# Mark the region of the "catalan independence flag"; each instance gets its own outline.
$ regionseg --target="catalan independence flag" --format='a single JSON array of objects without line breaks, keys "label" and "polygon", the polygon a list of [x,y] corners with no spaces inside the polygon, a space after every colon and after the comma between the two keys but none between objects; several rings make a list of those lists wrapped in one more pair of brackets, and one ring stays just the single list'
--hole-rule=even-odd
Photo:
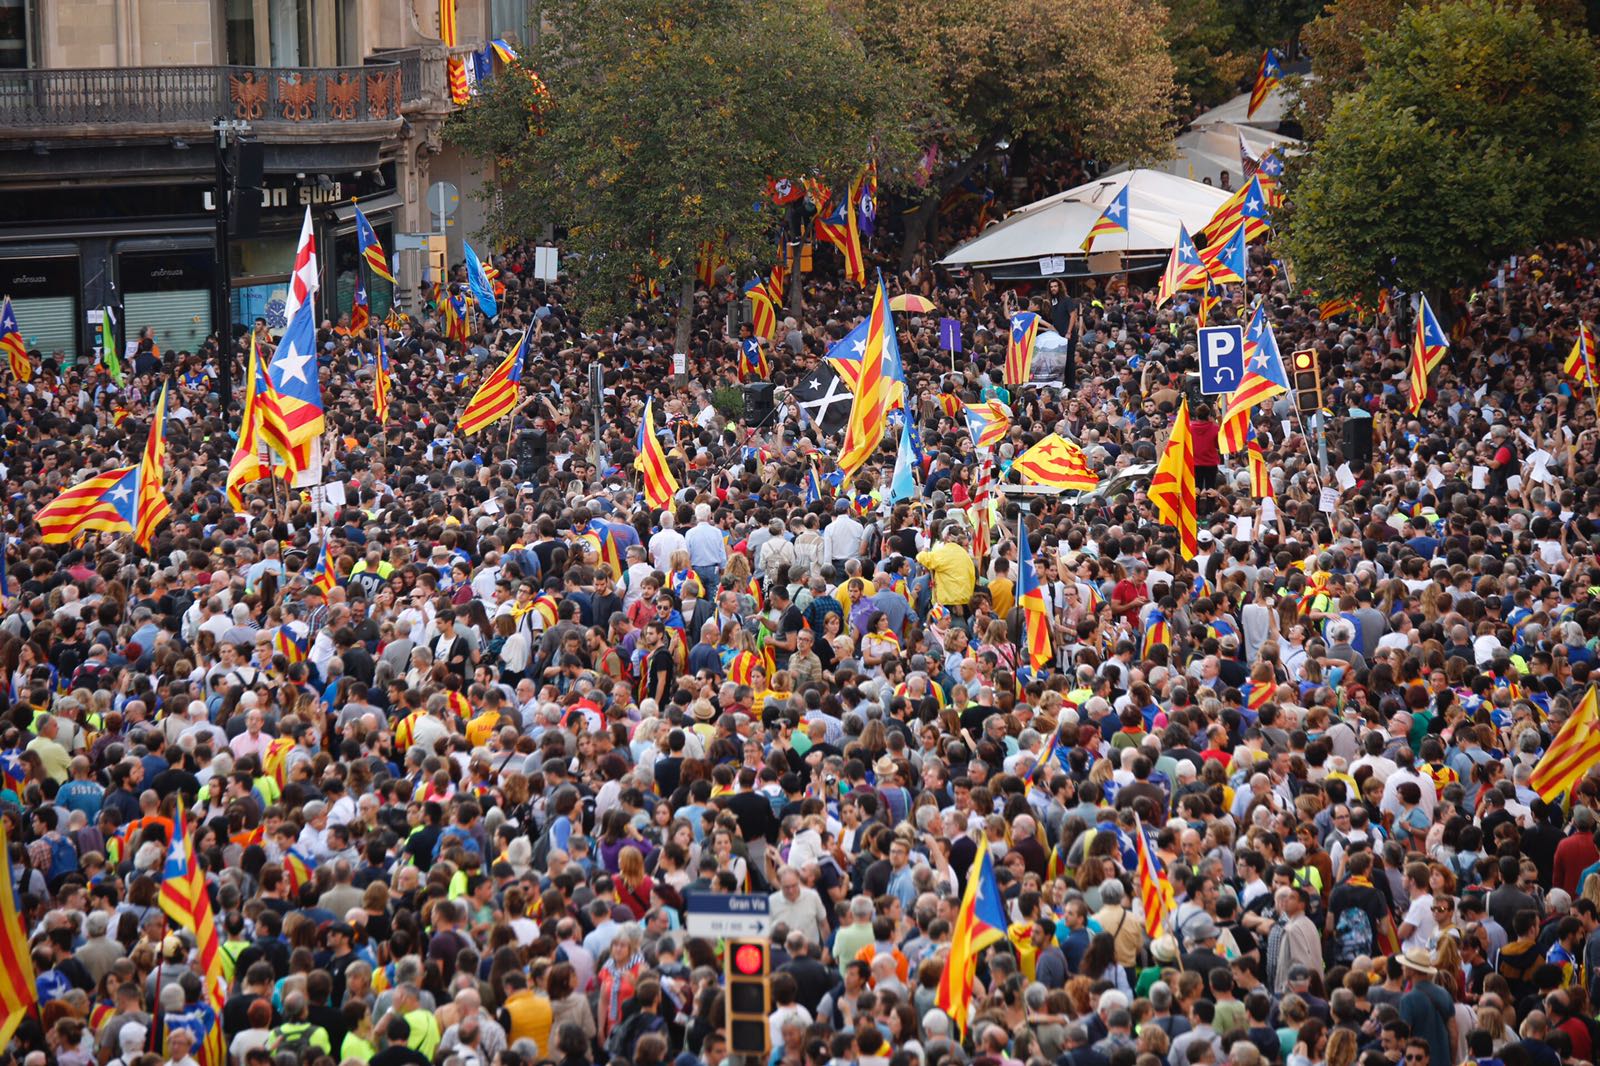
[{"label": "catalan independence flag", "polygon": [[1171,647],[1170,626],[1163,612],[1158,608],[1154,608],[1147,617],[1142,641],[1141,658],[1151,658],[1154,648],[1158,646]]},{"label": "catalan independence flag", "polygon": [[375,414],[381,426],[386,425],[389,417],[390,406],[391,366],[387,351],[386,340],[381,329],[377,338],[378,349],[373,388]]},{"label": "catalan independence flag", "polygon": [[1173,428],[1162,452],[1146,495],[1155,506],[1159,522],[1178,530],[1182,559],[1187,560],[1198,554],[1198,517],[1193,434],[1191,428],[1188,402],[1186,397],[1181,403]]},{"label": "catalan independence flag", "polygon": [[1210,281],[1219,284],[1242,283],[1246,280],[1248,267],[1248,256],[1245,226],[1241,222],[1224,238],[1219,238],[1217,243],[1206,247],[1201,252],[1201,260],[1205,265]]},{"label": "catalan independence flag", "polygon": [[760,336],[751,336],[740,340],[739,358],[737,370],[740,381],[765,381],[770,375],[769,363],[765,349],[762,344]]},{"label": "catalan independence flag", "polygon": [[[992,399],[978,404],[962,404],[957,401],[956,405],[962,413],[975,447],[992,449],[1005,439],[1011,424],[1011,410],[998,400]],[[940,396],[950,396],[954,399],[953,395],[947,393]]]},{"label": "catalan independence flag", "polygon": [[155,529],[171,515],[171,508],[163,488],[166,451],[164,438],[165,418],[167,407],[168,385],[164,385],[152,413],[152,422],[140,464],[134,526],[134,539],[139,546],[148,549],[152,541]]},{"label": "catalan independence flag", "polygon": [[1234,454],[1245,449],[1251,411],[1256,407],[1288,392],[1288,379],[1271,325],[1266,313],[1265,300],[1258,304],[1245,333],[1244,374],[1237,388],[1228,395],[1219,436],[1219,444],[1224,454]]},{"label": "catalan independence flag", "polygon": [[291,896],[296,896],[302,886],[312,883],[317,865],[314,858],[297,847],[292,847],[285,853],[283,865]]},{"label": "catalan independence flag", "polygon": [[330,537],[324,536],[320,548],[316,565],[311,574],[311,585],[326,594],[332,591],[337,583],[337,573],[332,564],[330,552]]},{"label": "catalan independence flag", "polygon": [[372,225],[360,208],[355,207],[356,232],[359,252],[363,261],[374,275],[394,284],[395,280],[381,244]]},{"label": "catalan independence flag", "polygon": [[12,374],[21,382],[26,383],[30,381],[33,375],[33,369],[13,308],[11,299],[8,295],[0,306],[0,349],[4,349]]},{"label": "catalan independence flag", "polygon": [[326,424],[317,361],[313,305],[308,302],[301,306],[287,326],[279,346],[268,365],[268,387],[264,392],[263,421],[271,426],[265,432],[269,443],[276,441],[292,450],[308,444],[324,432]]},{"label": "catalan independence flag", "polygon": [[349,329],[352,336],[358,336],[367,329],[371,322],[370,300],[364,283],[358,278],[355,284]]},{"label": "catalan independence flag", "polygon": [[1253,680],[1245,683],[1241,692],[1245,707],[1253,713],[1259,714],[1260,710],[1274,698],[1276,686],[1268,681],[1257,681]]},{"label": "catalan independence flag", "polygon": [[1252,118],[1257,110],[1263,105],[1268,95],[1281,82],[1282,72],[1278,57],[1274,49],[1268,47],[1260,61],[1255,81],[1252,88],[1247,113],[1247,119]]},{"label": "catalan independence flag", "polygon": [[227,989],[223,975],[217,929],[205,880],[198,867],[186,829],[184,815],[180,810],[161,876],[159,902],[161,909],[174,923],[194,935],[205,988],[204,1002],[212,1014],[199,1047],[199,1060],[202,1066],[227,1066],[227,1056],[221,1023],[222,1008]]},{"label": "catalan independence flag", "polygon": [[645,500],[652,509],[661,510],[669,507],[679,487],[668,465],[665,451],[656,435],[652,409],[653,398],[647,401],[637,433],[635,467],[643,476]]},{"label": "catalan independence flag", "polygon": [[1011,317],[1004,366],[1004,384],[1008,386],[1027,385],[1031,376],[1031,368],[1040,321],[1039,316],[1032,312],[1019,312]]},{"label": "catalan independence flag", "polygon": [[262,757],[263,772],[275,780],[281,787],[287,780],[287,755],[295,747],[295,741],[288,737],[279,737],[271,740]]},{"label": "catalan independence flag", "polygon": [[776,334],[776,316],[777,310],[773,303],[766,280],[758,277],[747,283],[743,288],[743,294],[751,303],[751,324],[756,336],[771,341]]},{"label": "catalan independence flag", "polygon": [[1017,600],[1023,611],[1023,633],[1029,660],[1035,670],[1041,669],[1051,658],[1051,642],[1049,608],[1044,596],[1032,559],[1032,553],[1023,521],[1019,516]]},{"label": "catalan independence flag", "polygon": [[1181,220],[1179,234],[1158,285],[1157,307],[1163,305],[1176,293],[1190,289],[1201,288],[1207,283],[1207,271],[1194,242]]},{"label": "catalan independence flag", "polygon": [[1080,245],[1085,254],[1091,250],[1097,236],[1128,232],[1129,208],[1129,183],[1125,185],[1107,205]]},{"label": "catalan independence flag", "polygon": [[898,358],[893,318],[886,290],[880,276],[867,322],[867,334],[855,393],[840,449],[837,464],[845,477],[853,477],[875,452],[886,430],[893,382],[889,369]]},{"label": "catalan independence flag", "polygon": [[458,427],[463,434],[468,435],[480,431],[511,412],[516,405],[525,355],[531,330],[525,330],[512,351],[480,386],[461,416]]},{"label": "catalan independence flag", "polygon": [[1098,485],[1098,477],[1088,466],[1082,449],[1075,443],[1055,433],[1051,433],[1014,460],[1013,467],[1020,475],[1025,484],[1042,485],[1065,490],[1090,491]]},{"label": "catalan independence flag", "polygon": [[1041,785],[1049,783],[1047,774],[1053,771],[1067,772],[1070,768],[1068,761],[1069,746],[1063,744],[1059,733],[1052,733],[1045,752],[1030,772],[1028,780],[1030,785]]},{"label": "catalan independence flag", "polygon": [[27,934],[23,927],[11,866],[4,822],[0,820],[0,1047],[9,1046],[12,1037],[24,1018],[38,1010],[38,994],[35,974]]},{"label": "catalan independence flag", "polygon": [[281,625],[273,637],[274,650],[283,654],[290,665],[305,661],[308,656],[310,640],[308,636],[299,636],[289,625]]},{"label": "catalan independence flag", "polygon": [[866,283],[865,264],[858,219],[855,204],[859,197],[859,189],[853,181],[849,190],[826,216],[819,214],[814,224],[817,236],[839,248],[844,258],[846,278],[850,281],[863,287]]},{"label": "catalan independence flag", "polygon": [[993,867],[993,859],[986,837],[980,836],[974,863],[966,878],[965,887],[953,928],[948,959],[940,978],[934,1005],[951,1017],[959,1034],[965,1036],[978,958],[986,948],[1005,939],[1009,922]]},{"label": "catalan independence flag", "polygon": [[113,469],[91,477],[68,488],[42,508],[34,517],[44,543],[67,543],[85,531],[130,532],[134,529],[139,476],[139,466]]},{"label": "catalan independence flag", "polygon": [[1409,411],[1414,414],[1420,410],[1428,391],[1428,376],[1443,360],[1449,348],[1449,342],[1426,298],[1422,295],[1418,311],[1409,367]]}]

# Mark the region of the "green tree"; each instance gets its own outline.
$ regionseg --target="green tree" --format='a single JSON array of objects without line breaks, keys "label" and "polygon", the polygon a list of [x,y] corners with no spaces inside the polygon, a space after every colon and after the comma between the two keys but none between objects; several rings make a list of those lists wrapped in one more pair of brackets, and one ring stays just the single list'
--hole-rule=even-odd
[{"label": "green tree", "polygon": [[1600,87],[1595,46],[1585,33],[1542,16],[1536,8],[1486,0],[1461,0],[1400,13],[1391,32],[1367,39],[1365,84],[1337,100],[1322,137],[1309,156],[1290,167],[1292,211],[1287,219],[1283,245],[1303,278],[1323,295],[1374,297],[1381,278],[1408,291],[1437,291],[1484,276],[1488,263],[1544,240],[1591,235],[1598,227],[1592,205],[1600,186]]},{"label": "green tree", "polygon": [[[580,309],[602,319],[627,311],[640,278],[679,286],[686,303],[693,290],[695,262],[705,241],[721,245],[729,262],[766,271],[776,258],[770,235],[776,222],[766,180],[820,173],[842,182],[864,164],[870,152],[890,166],[911,158],[916,146],[912,131],[933,112],[924,92],[903,67],[873,59],[823,0],[545,0],[541,16],[553,29],[525,59],[548,86],[550,105],[540,113],[532,80],[515,67],[448,123],[445,136],[495,164],[495,192],[489,203],[489,229],[501,238],[531,235],[550,222],[568,227],[565,267],[573,272]],[[687,344],[689,315],[679,315],[679,350]]]},{"label": "green tree", "polygon": [[1172,60],[1165,35],[1167,9],[1146,0],[842,0],[853,5],[851,18],[873,59],[917,71],[949,110],[948,123],[935,131],[945,159],[956,163],[931,182],[907,222],[905,255],[908,260],[944,197],[984,165],[1002,144],[1027,136],[1042,144],[1068,144],[1105,160],[1143,161],[1162,153],[1171,143],[1175,91]]},{"label": "green tree", "polygon": [[1335,98],[1360,86],[1365,80],[1366,55],[1364,42],[1369,35],[1385,33],[1391,29],[1405,5],[1405,0],[1336,0],[1303,29],[1301,40],[1313,58],[1314,78],[1297,78],[1294,85],[1302,128],[1310,140],[1320,137],[1331,113]]},{"label": "green tree", "polygon": [[1234,48],[1234,28],[1230,14],[1219,0],[1164,0],[1167,16],[1163,29],[1173,63],[1175,83],[1196,106],[1203,108],[1215,106],[1233,95],[1260,55],[1252,45],[1241,51]]}]

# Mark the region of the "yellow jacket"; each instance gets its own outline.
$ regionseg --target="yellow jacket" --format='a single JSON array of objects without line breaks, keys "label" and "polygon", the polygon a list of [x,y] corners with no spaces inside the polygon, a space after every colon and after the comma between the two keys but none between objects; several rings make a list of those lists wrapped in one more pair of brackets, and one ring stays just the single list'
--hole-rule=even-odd
[{"label": "yellow jacket", "polygon": [[945,542],[917,555],[917,562],[931,573],[933,580],[933,598],[937,604],[949,606],[964,606],[970,601],[975,587],[976,571],[972,557],[966,549],[953,542]]}]

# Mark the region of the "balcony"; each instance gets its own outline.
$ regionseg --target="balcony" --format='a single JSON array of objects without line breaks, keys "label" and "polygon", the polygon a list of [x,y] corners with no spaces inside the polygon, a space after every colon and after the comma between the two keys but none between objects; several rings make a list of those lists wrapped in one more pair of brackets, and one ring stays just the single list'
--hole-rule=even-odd
[{"label": "balcony", "polygon": [[380,58],[358,67],[282,68],[231,66],[0,71],[0,140],[85,136],[178,136],[204,133],[219,116],[248,121],[270,140],[336,136],[382,136],[398,130],[405,113],[419,101],[419,88],[424,79],[422,54]]}]

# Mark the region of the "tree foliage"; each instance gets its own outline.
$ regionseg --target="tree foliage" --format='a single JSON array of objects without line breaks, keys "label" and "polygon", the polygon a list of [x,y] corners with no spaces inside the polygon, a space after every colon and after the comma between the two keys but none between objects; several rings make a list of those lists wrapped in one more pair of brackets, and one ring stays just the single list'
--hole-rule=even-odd
[{"label": "tree foliage", "polygon": [[515,67],[449,121],[445,136],[496,164],[496,192],[490,204],[489,227],[498,237],[524,237],[551,223],[568,227],[566,266],[574,273],[580,308],[608,317],[624,310],[640,278],[671,284],[672,276],[691,276],[703,242],[722,245],[730,262],[768,268],[776,256],[770,237],[776,220],[767,191],[767,178],[823,174],[842,185],[872,154],[888,164],[910,159],[916,148],[915,129],[937,110],[904,67],[872,58],[823,0],[545,0],[542,16],[554,28],[524,60],[543,77],[551,99],[540,136],[531,133],[532,81]]},{"label": "tree foliage", "polygon": [[1237,92],[1238,84],[1253,70],[1260,53],[1255,41],[1241,41],[1230,9],[1220,0],[1165,0],[1167,15],[1164,30],[1173,64],[1176,85],[1196,107],[1205,108],[1219,104]]},{"label": "tree foliage", "polygon": [[1338,98],[1315,152],[1291,168],[1293,210],[1287,221],[1284,245],[1304,280],[1325,295],[1374,297],[1381,279],[1408,291],[1433,291],[1482,277],[1488,263],[1542,240],[1593,234],[1600,225],[1591,205],[1600,186],[1600,87],[1595,46],[1586,34],[1543,16],[1536,8],[1486,0],[1458,0],[1435,7],[1402,11],[1390,32],[1367,37],[1364,84]]},{"label": "tree foliage", "polygon": [[941,198],[960,184],[1003,143],[1027,136],[1042,144],[1064,144],[1109,161],[1143,161],[1162,153],[1171,142],[1174,96],[1173,63],[1164,34],[1168,11],[1156,0],[840,0],[873,58],[917,72],[948,111],[936,133],[943,157],[954,164],[927,188],[920,210],[908,220],[907,246],[913,246]]},{"label": "tree foliage", "polygon": [[1298,78],[1295,86],[1300,122],[1309,140],[1319,138],[1332,112],[1334,98],[1364,84],[1366,59],[1364,42],[1369,35],[1388,33],[1406,4],[1406,0],[1335,0],[1321,14],[1303,29],[1302,42],[1313,58],[1314,78]]}]

